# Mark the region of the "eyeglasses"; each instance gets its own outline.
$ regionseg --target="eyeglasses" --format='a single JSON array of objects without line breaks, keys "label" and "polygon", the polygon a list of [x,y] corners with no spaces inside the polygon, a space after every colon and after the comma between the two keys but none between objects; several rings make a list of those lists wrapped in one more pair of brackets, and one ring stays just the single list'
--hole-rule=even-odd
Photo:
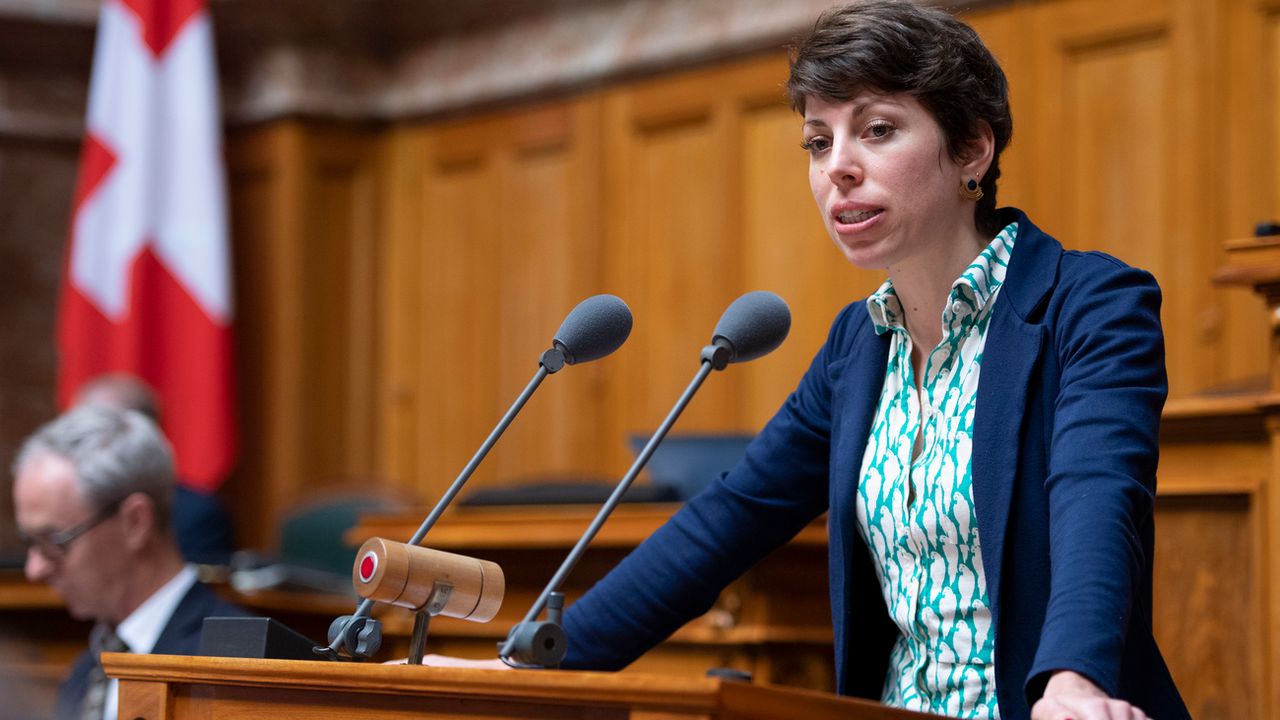
[{"label": "eyeglasses", "polygon": [[30,535],[20,530],[17,534],[21,542],[30,550],[35,550],[52,562],[60,561],[65,558],[73,541],[116,514],[120,506],[120,501],[116,501],[102,508],[86,520],[67,529],[44,534]]}]

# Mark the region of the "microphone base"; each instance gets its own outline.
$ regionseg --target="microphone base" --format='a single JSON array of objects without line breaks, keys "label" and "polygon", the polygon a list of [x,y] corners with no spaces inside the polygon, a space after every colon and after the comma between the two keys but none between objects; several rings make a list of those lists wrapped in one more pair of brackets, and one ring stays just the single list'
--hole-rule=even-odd
[{"label": "microphone base", "polygon": [[512,647],[508,655],[499,654],[500,659],[511,667],[520,668],[558,669],[567,651],[567,636],[559,624],[549,621],[532,621],[518,623],[512,630],[506,642],[499,644],[500,651],[508,644]]},{"label": "microphone base", "polygon": [[[381,622],[368,616],[358,615],[348,615],[337,618],[331,623],[328,633],[328,639],[331,646],[338,637],[342,636],[342,643],[337,647],[344,647],[350,655],[350,659],[357,660],[371,659],[380,650],[382,639]],[[342,659],[343,655],[333,652],[330,659]]]}]

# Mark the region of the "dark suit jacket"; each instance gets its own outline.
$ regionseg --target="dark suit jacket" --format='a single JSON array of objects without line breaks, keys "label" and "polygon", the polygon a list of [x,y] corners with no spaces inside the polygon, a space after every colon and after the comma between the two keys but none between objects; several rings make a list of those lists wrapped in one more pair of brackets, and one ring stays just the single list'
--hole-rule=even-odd
[{"label": "dark suit jacket", "polygon": [[234,550],[234,540],[230,515],[217,493],[207,493],[188,488],[180,484],[175,487],[173,507],[173,530],[183,557],[187,562],[221,565],[227,565]]},{"label": "dark suit jacket", "polygon": [[[1019,231],[1005,282],[989,325],[977,398],[972,453],[973,491],[996,639],[997,694],[1004,719],[1025,718],[1052,670],[1072,668],[1162,720],[1188,716],[1151,634],[1152,519],[1159,419],[1167,391],[1158,287],[1150,275],[1103,254],[1066,251],[1017,210],[1005,209],[1002,223],[1018,219]],[[838,692],[878,699],[897,632],[887,613],[869,552],[855,524],[857,478],[887,367],[888,335],[876,336],[863,301],[845,307],[798,388],[750,446],[743,461],[687,505],[565,614],[570,648],[565,667],[623,667],[686,622],[709,609],[724,586],[829,509],[829,569]]]},{"label": "dark suit jacket", "polygon": [[[203,620],[207,617],[246,616],[246,611],[219,598],[207,585],[197,582],[181,600],[158,638],[152,653],[168,655],[194,655],[198,653]],[[77,658],[67,678],[59,688],[54,720],[79,720],[79,707],[87,688],[89,671],[98,665],[97,659],[87,650]]]}]

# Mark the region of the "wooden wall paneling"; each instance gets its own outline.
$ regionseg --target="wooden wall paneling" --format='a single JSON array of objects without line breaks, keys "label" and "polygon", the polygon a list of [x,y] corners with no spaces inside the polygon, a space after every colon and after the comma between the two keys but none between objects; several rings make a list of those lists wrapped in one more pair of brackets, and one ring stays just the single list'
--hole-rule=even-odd
[{"label": "wooden wall paneling", "polygon": [[426,154],[424,132],[415,126],[390,128],[383,140],[380,155],[385,188],[384,223],[384,262],[381,267],[379,328],[381,392],[377,406],[382,430],[378,439],[375,471],[392,485],[410,493],[416,493],[419,477],[416,448],[418,436],[416,371],[418,366],[419,330],[424,310],[417,296],[418,276],[426,227],[420,220],[420,202],[424,192]]},{"label": "wooden wall paneling", "polygon": [[1166,213],[1175,232],[1164,247],[1177,279],[1165,296],[1165,319],[1176,311],[1180,319],[1170,343],[1172,355],[1182,354],[1171,374],[1171,394],[1189,394],[1218,386],[1234,377],[1225,373],[1224,359],[1237,351],[1222,343],[1224,315],[1222,307],[1225,291],[1215,286],[1212,277],[1224,259],[1222,244],[1225,172],[1221,145],[1203,140],[1217,135],[1223,121],[1205,112],[1206,108],[1222,108],[1227,104],[1221,69],[1212,59],[1220,57],[1226,18],[1222,2],[1205,2],[1201,0],[1177,0],[1172,6],[1173,87],[1171,117],[1175,118],[1172,154],[1175,187]]},{"label": "wooden wall paneling", "polygon": [[[1219,267],[1226,264],[1225,242],[1250,236],[1255,222],[1280,215],[1280,195],[1276,169],[1280,159],[1280,3],[1275,0],[1227,0],[1225,36],[1231,39],[1220,49],[1226,70],[1220,81],[1225,88],[1225,137],[1212,144],[1222,152],[1226,171],[1223,180],[1224,215],[1218,229]],[[1275,545],[1280,523],[1280,495],[1276,491],[1280,466],[1279,431],[1274,415],[1267,420],[1271,439],[1271,456],[1264,483],[1254,497],[1254,518],[1250,526],[1254,546],[1253,571],[1262,581],[1254,585],[1254,609],[1249,615],[1257,628],[1250,636],[1251,677],[1257,690],[1255,717],[1275,717],[1280,709],[1280,557]],[[1229,377],[1260,377],[1259,385],[1275,391],[1274,361],[1275,317],[1269,315],[1260,294],[1238,287],[1220,290],[1224,315],[1223,346],[1230,349],[1223,366]]]},{"label": "wooden wall paneling", "polygon": [[[494,190],[500,179],[495,149],[498,127],[476,121],[471,128],[460,126],[430,131],[426,144],[423,190],[417,221],[425,228],[418,265],[419,283],[412,301],[420,304],[422,321],[415,334],[418,350],[415,372],[418,487],[433,501],[452,480],[493,425],[487,411],[497,403],[496,377],[499,358],[491,350],[496,334],[499,278],[497,273],[499,221]],[[486,476],[492,468],[482,467],[480,477]]]},{"label": "wooden wall paneling", "polygon": [[[1254,162],[1242,168],[1243,179],[1256,178],[1261,188],[1262,203],[1255,209],[1266,217],[1280,216],[1280,135],[1280,70],[1276,67],[1280,58],[1280,3],[1275,0],[1257,0],[1245,19],[1244,38],[1261,38],[1253,59],[1246,67],[1258,73],[1247,86],[1242,83],[1233,86],[1237,96],[1236,108],[1245,108],[1251,96],[1262,110],[1259,114],[1246,116],[1255,122],[1260,121],[1261,132],[1249,134],[1256,139]],[[1280,713],[1280,547],[1280,416],[1273,407],[1268,422],[1272,448],[1271,473],[1267,484],[1259,494],[1260,527],[1255,537],[1260,549],[1259,567],[1269,581],[1260,594],[1264,652],[1259,673],[1265,712],[1274,717]],[[1276,367],[1277,317],[1275,307],[1271,309],[1270,356],[1267,361]],[[1241,78],[1249,78],[1252,73],[1244,71]],[[1276,391],[1274,380],[1270,390]]]},{"label": "wooden wall paneling", "polygon": [[[1273,0],[1228,0],[1225,36],[1232,39],[1220,49],[1221,62],[1214,66],[1229,69],[1219,73],[1218,84],[1226,90],[1224,137],[1210,136],[1209,144],[1222,153],[1224,218],[1216,234],[1220,249],[1225,240],[1250,237],[1258,220],[1280,219],[1280,187],[1275,169],[1280,166],[1280,2]],[[1227,378],[1266,378],[1269,326],[1265,305],[1258,295],[1242,287],[1219,289],[1222,316],[1222,348],[1230,350],[1222,355],[1223,375]],[[1225,255],[1221,255],[1216,266],[1225,265]]]},{"label": "wooden wall paneling", "polygon": [[1259,687],[1259,717],[1276,717],[1280,712],[1280,606],[1280,550],[1276,547],[1280,538],[1280,434],[1280,413],[1276,407],[1270,407],[1266,423],[1270,441],[1270,472],[1266,483],[1257,495],[1256,521],[1253,526],[1253,539],[1258,551],[1255,563],[1259,577],[1266,578],[1259,589],[1257,599],[1259,610],[1250,616],[1258,621],[1257,649],[1251,658],[1256,657],[1254,674]]},{"label": "wooden wall paneling", "polygon": [[[636,319],[631,338],[608,367],[607,411],[612,417],[611,426],[624,434],[653,432],[698,368],[698,350],[706,344],[721,312],[741,291],[735,237],[739,223],[732,200],[737,186],[737,169],[730,144],[731,118],[727,117],[722,76],[714,71],[695,71],[614,91],[605,97],[605,146],[606,273],[612,288],[630,305]],[[731,376],[710,378],[676,426],[678,432],[721,429],[737,414],[735,379]],[[614,456],[623,468],[628,454],[619,447]]]},{"label": "wooden wall paneling", "polygon": [[300,459],[298,489],[308,495],[327,490],[331,492],[364,491],[381,483],[373,477],[373,449],[378,429],[375,423],[377,324],[378,305],[375,290],[378,256],[377,160],[372,135],[358,128],[320,127],[306,133],[303,157],[305,161],[304,236],[299,237],[304,311],[299,319],[304,333],[303,393],[297,415],[306,452]]},{"label": "wooden wall paneling", "polygon": [[[1223,180],[1224,215],[1218,229],[1219,265],[1225,265],[1226,242],[1249,237],[1255,222],[1280,215],[1280,196],[1276,170],[1280,155],[1280,70],[1280,3],[1275,0],[1227,0],[1225,34],[1230,40],[1219,49],[1226,69],[1220,81],[1225,88],[1225,137],[1211,144],[1221,152],[1226,171]],[[1257,689],[1255,717],[1275,717],[1280,709],[1280,561],[1276,546],[1280,523],[1280,494],[1276,489],[1280,479],[1280,428],[1275,407],[1268,407],[1271,461],[1263,466],[1267,476],[1254,497],[1252,522],[1253,570],[1261,580],[1255,587],[1254,610],[1248,615],[1255,624],[1250,645],[1251,676]],[[1223,345],[1231,351],[1223,365],[1233,377],[1257,377],[1264,388],[1275,392],[1276,314],[1267,311],[1262,299],[1265,288],[1221,290],[1226,318],[1223,328]]]},{"label": "wooden wall paneling", "polygon": [[[1256,26],[1260,25],[1264,44],[1249,66],[1261,71],[1261,78],[1254,77],[1253,87],[1244,89],[1244,99],[1253,98],[1263,100],[1254,104],[1262,110],[1263,133],[1257,136],[1257,147],[1261,150],[1262,164],[1257,174],[1266,204],[1261,210],[1273,214],[1280,214],[1280,154],[1280,67],[1276,67],[1280,60],[1280,3],[1275,0],[1258,0],[1249,24]],[[1250,90],[1254,91],[1257,95],[1250,95]],[[1250,77],[1247,72],[1241,77]],[[1256,30],[1249,35],[1256,35]]]},{"label": "wooden wall paneling", "polygon": [[371,475],[372,461],[375,358],[373,279],[376,266],[376,176],[369,135],[358,129],[312,128],[298,121],[285,121],[236,133],[228,138],[236,293],[242,446],[240,465],[227,490],[242,546],[273,546],[279,519],[301,500],[327,486],[348,486]]},{"label": "wooden wall paneling", "polygon": [[[394,304],[414,303],[413,311],[399,312],[395,334],[415,337],[415,347],[398,337],[392,353],[412,361],[396,360],[396,414],[411,404],[412,422],[395,421],[395,472],[410,474],[426,501],[439,497],[531,378],[563,317],[583,298],[604,290],[600,275],[599,112],[597,100],[575,100],[400,132],[395,146],[421,157],[415,160],[394,159],[396,191],[395,250],[411,269],[407,276],[399,266],[389,268],[397,283]],[[474,484],[511,483],[522,479],[589,475],[599,470],[601,373],[598,363],[573,367],[547,380],[477,474]]]},{"label": "wooden wall paneling", "polygon": [[1255,398],[1217,398],[1175,400],[1167,406],[1161,429],[1159,491],[1155,509],[1156,548],[1153,583],[1153,621],[1156,639],[1193,717],[1214,718],[1274,718],[1265,703],[1263,663],[1267,644],[1261,598],[1267,581],[1264,513],[1266,490],[1272,470],[1272,450],[1267,423]]},{"label": "wooden wall paneling", "polygon": [[[487,411],[486,422],[495,423],[533,376],[540,353],[551,346],[551,339],[566,314],[586,297],[608,290],[601,275],[600,102],[590,98],[517,113],[504,117],[502,168],[493,208],[501,223],[498,236],[492,239],[500,247],[498,302],[494,349],[502,360],[497,369],[497,403]],[[604,434],[602,397],[604,372],[613,358],[572,366],[549,378],[510,429],[493,457],[493,475],[501,481],[592,478],[601,475],[607,445],[621,440]]]},{"label": "wooden wall paneling", "polygon": [[1214,384],[1215,344],[1205,330],[1211,318],[1203,303],[1216,255],[1216,203],[1199,177],[1213,157],[1201,140],[1214,125],[1200,121],[1210,94],[1188,69],[1205,47],[1202,35],[1210,30],[1196,4],[1183,0],[1160,2],[1076,1],[1035,5],[1036,77],[1041,90],[1033,133],[1038,172],[1035,211],[1045,227],[1071,247],[1103,250],[1154,273],[1165,291],[1164,320],[1172,396],[1184,395]]},{"label": "wooden wall paneling", "polygon": [[[1154,61],[1157,68],[1165,61],[1169,0],[1146,4],[1122,1],[1110,4],[1117,12],[1097,13],[1099,3],[1086,0],[1031,5],[1029,23],[1031,36],[1037,39],[1031,59],[1038,100],[1031,107],[1022,139],[1040,171],[1033,186],[1031,208],[1041,225],[1060,235],[1065,244],[1091,246],[1116,235],[1104,222],[1105,218],[1089,218],[1081,239],[1070,235],[1080,223],[1078,206],[1082,192],[1098,193],[1112,190],[1098,173],[1115,173],[1109,158],[1097,167],[1082,168],[1083,159],[1079,157],[1082,128],[1078,128],[1078,119],[1093,111],[1090,122],[1119,136],[1108,139],[1110,148],[1129,138],[1119,133],[1132,125],[1115,109],[1085,106],[1082,101],[1105,102],[1092,96],[1079,99],[1081,91],[1098,93],[1095,85],[1078,86],[1082,64],[1088,81],[1096,78],[1099,69],[1116,71],[1115,95],[1126,94],[1125,79],[1132,83],[1136,61]],[[1121,194],[1115,210],[1141,208],[1130,198]],[[1146,187],[1151,198],[1138,200],[1152,205],[1159,194],[1150,181],[1136,184]],[[1152,76],[1147,84],[1161,93],[1160,76]],[[1157,166],[1146,179],[1162,177]],[[1152,241],[1138,247],[1145,251]],[[1135,248],[1127,254],[1134,259]],[[1143,95],[1153,92],[1150,86]]]},{"label": "wooden wall paneling", "polygon": [[1156,509],[1155,616],[1153,620],[1157,641],[1193,717],[1242,719],[1270,717],[1259,712],[1256,666],[1252,654],[1258,583],[1254,563],[1255,557],[1253,500],[1248,494],[1161,496]]},{"label": "wooden wall paneling", "polygon": [[1029,32],[1031,9],[1024,3],[1008,3],[963,13],[962,18],[973,27],[1001,64],[1009,84],[1010,103],[1014,129],[1011,141],[1000,159],[1001,174],[997,187],[998,205],[1018,207],[1034,213],[1035,198],[1034,191],[1039,178],[1031,148],[1035,135],[1036,122],[1034,113],[1037,108],[1039,88],[1035,80],[1033,46]]},{"label": "wooden wall paneling", "polygon": [[275,543],[275,521],[296,495],[299,461],[304,453],[295,412],[302,394],[296,367],[303,354],[303,338],[299,323],[302,295],[298,238],[302,232],[302,128],[294,122],[283,122],[232,133],[227,143],[234,270],[241,451],[238,466],[225,491],[235,522],[240,546],[267,547]]}]

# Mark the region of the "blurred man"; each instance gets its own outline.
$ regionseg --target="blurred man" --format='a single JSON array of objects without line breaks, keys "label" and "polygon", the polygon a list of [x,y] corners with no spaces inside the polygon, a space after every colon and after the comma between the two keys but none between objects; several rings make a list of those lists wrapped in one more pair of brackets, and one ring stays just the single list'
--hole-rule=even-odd
[{"label": "blurred man", "polygon": [[[220,565],[228,565],[234,546],[232,526],[229,514],[216,494],[202,492],[188,488],[179,481],[175,486],[173,506],[173,527],[182,556],[189,562]],[[80,386],[75,395],[74,405],[95,404],[138,411],[147,416],[157,427],[161,425],[161,408],[152,388],[135,376],[122,373],[112,373],[95,377]]]},{"label": "blurred man", "polygon": [[47,583],[60,595],[72,617],[95,621],[88,652],[79,657],[58,694],[57,720],[116,719],[116,682],[105,679],[97,658],[101,650],[170,654],[196,654],[204,617],[246,614],[221,600],[197,579],[194,567],[184,564],[173,536],[171,522],[175,475],[171,452],[154,423],[138,412],[85,404],[38,429],[22,446],[13,467],[13,493],[17,528],[28,548],[25,572],[29,580]]}]

